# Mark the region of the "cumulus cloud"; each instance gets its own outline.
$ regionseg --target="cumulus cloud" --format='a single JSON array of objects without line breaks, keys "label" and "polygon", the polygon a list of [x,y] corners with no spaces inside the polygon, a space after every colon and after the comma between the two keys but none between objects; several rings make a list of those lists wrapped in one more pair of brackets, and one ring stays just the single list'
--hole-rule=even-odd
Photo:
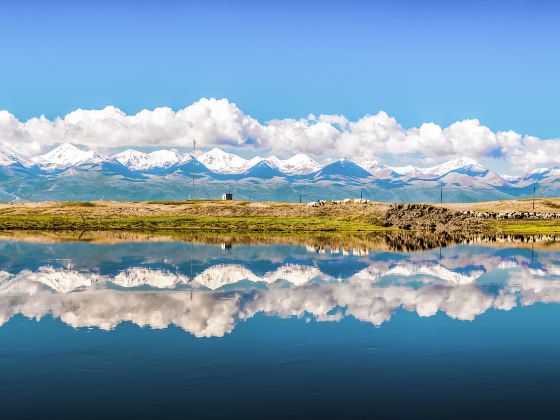
[{"label": "cumulus cloud", "polygon": [[226,99],[203,98],[179,111],[165,107],[142,111],[131,116],[112,106],[97,110],[79,109],[51,121],[42,115],[22,122],[7,111],[0,111],[0,142],[30,157],[49,149],[57,144],[69,142],[95,149],[110,149],[126,147],[161,147],[184,148],[191,147],[193,138],[201,148],[220,147],[270,150],[283,156],[299,153],[306,153],[320,159],[346,157],[361,161],[387,155],[397,157],[402,161],[425,160],[441,160],[460,157],[504,159],[521,169],[559,164],[560,141],[556,139],[543,140],[511,131],[493,131],[475,119],[458,121],[444,128],[430,121],[417,127],[405,128],[393,117],[383,111],[351,121],[342,115],[313,115],[300,119],[277,119],[261,122],[246,114],[237,106]]}]

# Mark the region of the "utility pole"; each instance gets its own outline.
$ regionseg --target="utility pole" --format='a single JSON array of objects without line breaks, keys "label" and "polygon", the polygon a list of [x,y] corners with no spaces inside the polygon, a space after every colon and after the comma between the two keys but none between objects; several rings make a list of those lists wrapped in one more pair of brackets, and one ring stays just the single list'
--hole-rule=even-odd
[{"label": "utility pole", "polygon": [[443,185],[440,185],[440,203],[443,203]]},{"label": "utility pole", "polygon": [[360,200],[364,199],[363,198],[363,191],[364,190],[360,189]]},{"label": "utility pole", "polygon": [[299,197],[299,202],[301,205],[302,201],[302,195],[300,192]]},{"label": "utility pole", "polygon": [[533,189],[533,211],[535,208],[535,199],[536,191],[536,187],[534,184]]}]

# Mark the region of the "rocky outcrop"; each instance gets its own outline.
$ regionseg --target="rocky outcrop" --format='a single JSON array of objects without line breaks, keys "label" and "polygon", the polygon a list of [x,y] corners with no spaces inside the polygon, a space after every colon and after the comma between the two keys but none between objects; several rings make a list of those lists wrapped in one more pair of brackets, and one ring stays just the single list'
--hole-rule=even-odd
[{"label": "rocky outcrop", "polygon": [[428,231],[430,232],[452,234],[458,232],[463,233],[478,233],[486,231],[487,229],[483,222],[463,212],[425,204],[394,204],[389,207],[385,215],[385,221],[386,225],[395,227],[405,230]]}]

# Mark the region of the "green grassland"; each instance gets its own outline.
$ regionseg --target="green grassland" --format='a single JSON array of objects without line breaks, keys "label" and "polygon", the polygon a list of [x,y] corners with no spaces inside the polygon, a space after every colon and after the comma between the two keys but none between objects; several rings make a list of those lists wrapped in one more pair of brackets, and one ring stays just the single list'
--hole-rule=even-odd
[{"label": "green grassland", "polygon": [[[388,207],[385,203],[371,203],[366,206],[355,204],[309,208],[302,204],[268,202],[264,203],[213,201],[208,199],[187,201],[116,202],[77,202],[11,203],[0,205],[0,231],[107,231],[199,233],[204,232],[226,234],[280,234],[284,235],[373,233],[399,230],[395,227],[388,227],[386,218]],[[560,220],[487,220],[473,219],[472,224],[447,222],[437,232],[467,235],[475,230],[479,233],[499,234],[560,235]],[[522,208],[527,203],[519,200],[515,202],[496,202],[490,207],[503,210]],[[456,210],[480,210],[490,206],[487,202],[486,203],[454,204],[448,206]],[[549,200],[536,202],[544,213],[560,207],[560,200],[553,201]],[[430,219],[431,212],[417,217],[426,218],[418,226],[428,226],[438,221]],[[416,227],[419,234],[423,232],[421,227]]]},{"label": "green grassland", "polygon": [[392,229],[363,221],[353,221],[314,217],[262,217],[258,216],[244,217],[188,216],[157,216],[135,217],[85,218],[78,216],[38,215],[0,215],[0,230],[118,230],[141,231],[195,231],[218,232],[255,232],[292,233],[296,234],[314,232],[375,232],[391,230]]},{"label": "green grassland", "polygon": [[[52,231],[63,230],[67,231],[76,230],[82,231],[95,230],[138,231],[148,232],[163,231],[195,232],[268,233],[297,234],[325,232],[340,233],[379,232],[395,230],[395,228],[383,226],[367,220],[354,220],[334,219],[323,217],[282,217],[260,216],[230,217],[204,216],[155,216],[91,218],[78,216],[33,214],[31,215],[0,215],[0,230],[39,230]],[[560,224],[558,220],[506,220],[504,221],[487,221],[488,233],[556,235],[560,234]]]},{"label": "green grassland", "polygon": [[560,234],[560,220],[506,220],[504,221],[493,221],[488,223],[496,233],[513,234],[542,235],[556,235]]}]

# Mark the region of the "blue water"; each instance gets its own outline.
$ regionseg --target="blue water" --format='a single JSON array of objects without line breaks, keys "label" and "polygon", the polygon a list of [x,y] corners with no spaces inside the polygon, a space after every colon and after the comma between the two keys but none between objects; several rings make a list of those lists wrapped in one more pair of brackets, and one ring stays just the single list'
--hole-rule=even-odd
[{"label": "blue water", "polygon": [[318,250],[304,246],[268,245],[223,247],[179,242],[110,244],[72,243],[0,242],[0,418],[483,418],[558,418],[557,385],[560,374],[560,251],[503,246],[465,245],[411,253],[368,250]]}]

